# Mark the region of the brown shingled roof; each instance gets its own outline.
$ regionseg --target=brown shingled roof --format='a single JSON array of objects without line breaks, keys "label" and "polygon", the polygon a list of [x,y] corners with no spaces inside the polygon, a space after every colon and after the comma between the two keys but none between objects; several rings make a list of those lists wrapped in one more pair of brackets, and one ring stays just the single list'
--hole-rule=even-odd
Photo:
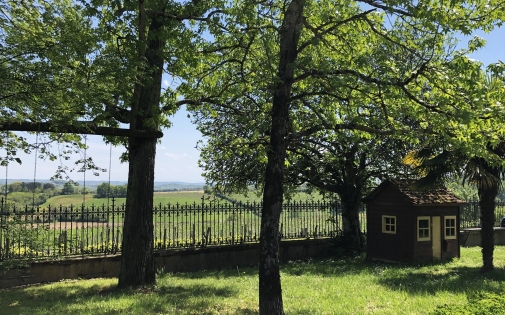
[{"label": "brown shingled roof", "polygon": [[368,199],[373,198],[386,184],[388,182],[395,186],[406,198],[415,205],[440,204],[462,204],[466,202],[460,199],[451,192],[445,187],[432,188],[428,189],[418,190],[413,187],[414,180],[396,179],[389,179],[382,183],[372,194]]}]

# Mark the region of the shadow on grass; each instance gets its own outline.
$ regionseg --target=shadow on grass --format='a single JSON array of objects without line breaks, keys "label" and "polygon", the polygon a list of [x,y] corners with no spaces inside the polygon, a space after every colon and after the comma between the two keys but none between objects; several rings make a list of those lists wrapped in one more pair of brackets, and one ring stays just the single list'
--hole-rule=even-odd
[{"label": "shadow on grass", "polygon": [[[317,259],[304,261],[300,260],[287,262],[281,264],[281,272],[290,275],[298,276],[301,275],[318,275],[326,277],[331,276],[343,276],[351,274],[358,274],[374,267],[374,264],[369,264],[365,262],[363,257],[358,256],[356,257],[334,259]],[[197,279],[210,278],[219,279],[243,277],[258,276],[258,267],[237,267],[236,269],[214,270],[209,270],[193,272],[171,273],[169,276],[180,279]]]},{"label": "shadow on grass", "polygon": [[[230,286],[214,286],[205,284],[171,285],[164,284],[156,287],[141,289],[116,289],[115,283],[103,285],[99,284],[86,287],[78,282],[53,286],[46,285],[6,290],[1,292],[0,303],[0,313],[5,314],[174,314],[207,314],[207,311],[215,308],[216,301],[224,298],[233,297],[237,294]],[[254,310],[246,309],[239,309],[229,314],[241,314],[245,315],[258,314]]]},{"label": "shadow on grass", "polygon": [[505,280],[505,268],[497,268],[492,272],[484,274],[480,273],[479,268],[461,267],[444,268],[445,271],[440,273],[428,271],[415,271],[400,273],[391,272],[386,274],[378,280],[378,283],[392,290],[401,290],[413,294],[434,294],[441,291],[453,292],[454,293],[478,291],[496,291]]},{"label": "shadow on grass", "polygon": [[217,279],[234,278],[246,276],[246,277],[253,276],[258,276],[258,269],[253,267],[238,267],[235,269],[213,270],[199,271],[195,272],[170,273],[171,277],[182,279],[195,279],[212,278]]},{"label": "shadow on grass", "polygon": [[478,291],[502,291],[504,286],[500,284],[505,282],[505,268],[496,266],[493,272],[482,274],[479,268],[460,266],[452,266],[446,262],[432,262],[417,264],[395,264],[379,262],[368,262],[362,257],[348,257],[337,259],[328,259],[315,261],[288,263],[281,268],[282,272],[289,275],[295,276],[308,275],[322,277],[344,277],[362,274],[373,275],[376,283],[392,290],[398,290],[414,294],[435,294],[444,291],[456,293]]},{"label": "shadow on grass", "polygon": [[308,275],[327,277],[339,277],[348,276],[354,274],[359,274],[365,272],[370,272],[371,269],[375,268],[376,264],[366,263],[363,257],[359,256],[354,257],[348,257],[331,259],[327,259],[303,261],[299,261],[289,262],[282,265],[281,270],[284,273],[295,276]]}]

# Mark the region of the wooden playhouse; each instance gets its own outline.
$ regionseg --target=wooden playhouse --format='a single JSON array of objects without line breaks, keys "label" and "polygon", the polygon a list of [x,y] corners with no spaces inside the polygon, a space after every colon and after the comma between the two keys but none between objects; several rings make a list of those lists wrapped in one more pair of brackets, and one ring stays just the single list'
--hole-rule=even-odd
[{"label": "wooden playhouse", "polygon": [[365,200],[367,212],[367,259],[401,262],[408,262],[432,260],[443,260],[460,256],[459,235],[460,208],[466,203],[446,189],[441,188],[426,190],[415,190],[412,186],[413,181],[405,180],[386,180],[377,187]]}]

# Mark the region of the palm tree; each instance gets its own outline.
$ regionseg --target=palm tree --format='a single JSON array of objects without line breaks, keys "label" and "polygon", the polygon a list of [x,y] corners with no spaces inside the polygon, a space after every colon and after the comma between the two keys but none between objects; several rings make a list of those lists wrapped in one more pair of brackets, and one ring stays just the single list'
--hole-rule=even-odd
[{"label": "palm tree", "polygon": [[[412,152],[404,159],[405,163],[414,166],[422,177],[415,184],[417,188],[422,189],[444,184],[452,175],[458,175],[463,177],[463,184],[467,183],[476,187],[478,191],[480,211],[481,227],[481,244],[483,259],[483,265],[480,272],[489,272],[494,269],[493,262],[494,240],[495,200],[498,194],[502,181],[505,170],[497,161],[490,161],[480,157],[470,157],[459,150],[444,150],[437,154],[434,149],[425,148],[421,150]],[[495,147],[488,146],[488,150],[493,153],[497,160],[502,160],[505,156],[505,142],[501,142]]]}]

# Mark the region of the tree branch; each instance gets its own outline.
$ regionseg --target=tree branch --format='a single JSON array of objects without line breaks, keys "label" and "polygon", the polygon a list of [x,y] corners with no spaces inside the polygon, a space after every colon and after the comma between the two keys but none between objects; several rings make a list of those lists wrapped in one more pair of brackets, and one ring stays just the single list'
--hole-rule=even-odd
[{"label": "tree branch", "polygon": [[[305,18],[304,20],[304,26],[308,29],[312,31],[314,35],[314,37],[320,40],[324,40],[323,36],[331,32],[336,29],[340,26],[352,21],[361,19],[370,13],[375,11],[377,9],[370,9],[372,10],[365,11],[359,14],[353,16],[347,19],[342,20],[337,22],[333,25],[325,30],[321,31],[321,26],[325,26],[329,23],[326,23],[316,28],[309,24]],[[312,44],[314,40],[310,39],[299,46],[298,51],[299,53],[308,46]]]},{"label": "tree branch", "polygon": [[380,4],[379,1],[373,0],[358,0],[358,2],[361,2],[369,5],[373,7],[381,9],[387,12],[395,13],[401,15],[411,17],[415,17],[414,15],[407,11],[395,8],[384,4]]},{"label": "tree branch", "polygon": [[39,132],[66,133],[77,134],[84,134],[108,136],[133,137],[138,138],[159,138],[163,137],[163,133],[159,131],[135,130],[101,126],[96,126],[94,122],[86,121],[80,121],[67,125],[58,125],[54,123],[48,122],[35,123],[29,122],[6,122],[0,123],[0,131],[16,131]]}]

